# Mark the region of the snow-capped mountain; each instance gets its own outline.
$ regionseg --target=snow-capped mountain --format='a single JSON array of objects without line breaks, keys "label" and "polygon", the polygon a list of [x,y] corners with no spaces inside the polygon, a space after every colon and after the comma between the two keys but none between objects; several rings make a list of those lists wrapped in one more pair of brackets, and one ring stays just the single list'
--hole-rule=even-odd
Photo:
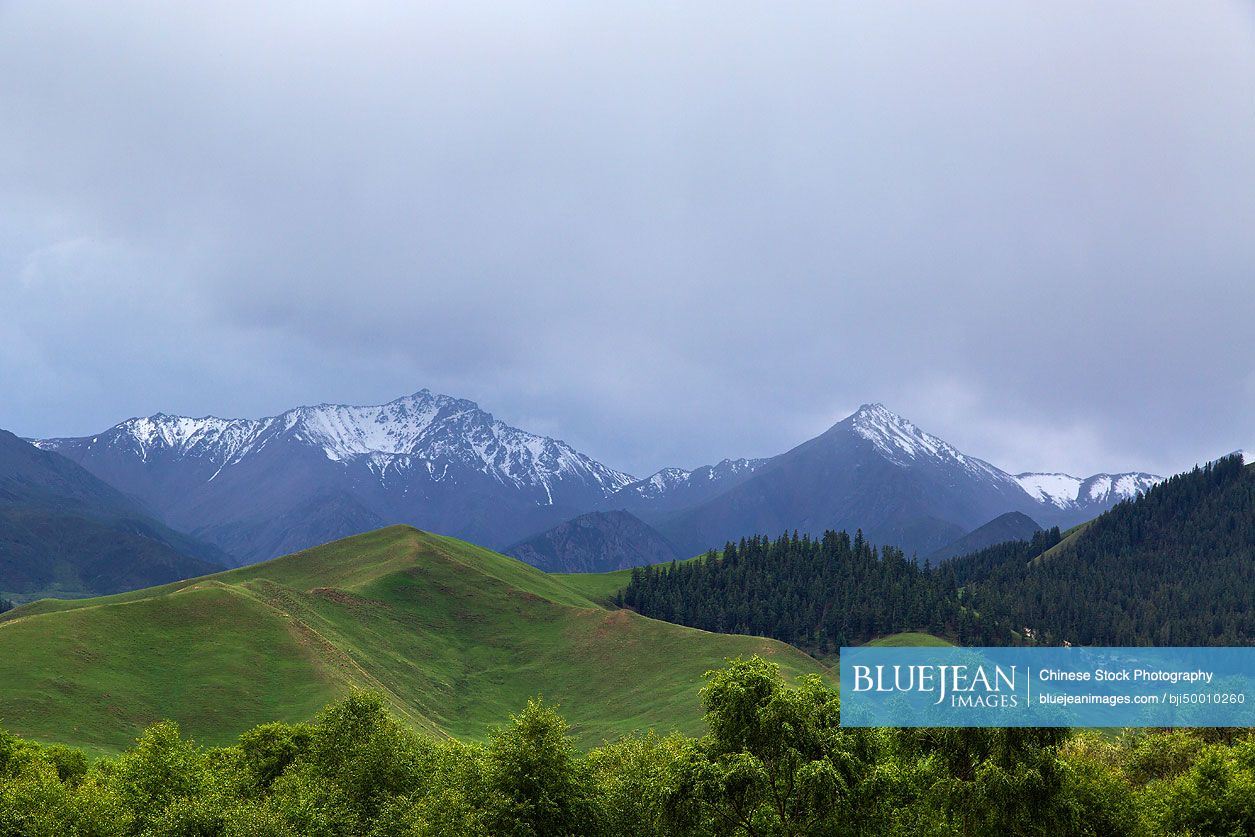
[{"label": "snow-capped mountain", "polygon": [[1015,482],[1036,502],[1047,508],[1038,516],[1054,520],[1051,508],[1094,516],[1123,500],[1132,499],[1165,478],[1144,472],[1103,473],[1081,478],[1062,473],[1022,473],[1013,476],[986,462],[964,454],[943,440],[926,432],[878,403],[864,406],[851,418],[855,431],[872,442],[889,458],[904,467],[912,467],[921,457],[940,462],[951,462],[973,474],[1006,485]]},{"label": "snow-capped mountain", "polygon": [[1037,506],[1011,476],[982,460],[962,452],[879,404],[867,404],[826,432],[765,463],[740,484],[698,506],[654,523],[684,554],[754,533],[798,530],[818,535],[827,529],[862,529],[869,539],[923,554],[930,553],[1005,512],[1035,510]]},{"label": "snow-capped mountain", "polygon": [[962,469],[976,478],[1009,485],[1013,480],[1009,475],[987,462],[964,454],[942,439],[924,431],[906,419],[888,410],[882,403],[864,405],[846,420],[854,433],[870,442],[887,459],[900,467],[909,468],[928,461]]},{"label": "snow-capped mountain", "polygon": [[965,453],[879,404],[867,404],[820,436],[760,464],[740,483],[695,507],[670,515],[653,514],[648,508],[633,511],[654,525],[684,553],[701,550],[747,534],[796,530],[818,534],[829,528],[862,528],[869,539],[926,555],[1007,512],[1021,512],[1044,526],[1069,526],[1093,516],[1160,479],[1148,474],[1097,475],[1071,483],[1050,475],[1010,475],[988,462]]},{"label": "snow-capped mountain", "polygon": [[564,481],[577,481],[607,496],[635,479],[604,466],[557,440],[532,434],[496,420],[473,402],[423,391],[377,406],[322,405],[296,408],[274,417],[254,419],[193,418],[161,414],[129,420],[83,444],[84,439],[55,439],[35,441],[36,446],[51,450],[92,449],[102,446],[124,447],[142,460],[171,454],[215,466],[210,479],[278,440],[297,442],[318,449],[332,462],[362,461],[385,482],[390,472],[421,468],[439,482],[453,465],[472,469],[518,489],[543,492],[545,505],[553,505],[553,491]]},{"label": "snow-capped mountain", "polygon": [[631,493],[643,498],[652,499],[660,497],[670,492],[687,485],[691,482],[692,471],[672,467],[662,469],[646,479],[624,487],[622,491],[626,494]]},{"label": "snow-capped mountain", "polygon": [[1118,474],[1097,474],[1087,478],[1080,478],[1061,473],[1019,473],[1015,478],[1028,494],[1039,502],[1063,510],[1085,510],[1096,507],[1101,511],[1123,500],[1132,499],[1162,481],[1163,477],[1141,472],[1131,472]]},{"label": "snow-capped mountain", "polygon": [[[276,416],[258,419],[193,418],[161,414],[131,419],[93,437],[37,440],[36,446],[63,454],[109,482],[147,502],[173,524],[202,534],[242,560],[259,560],[384,523],[408,522],[494,546],[504,545],[593,506],[636,479],[599,463],[561,441],[527,432],[500,422],[473,402],[424,391],[378,406],[321,405],[295,408]],[[298,527],[308,534],[292,536],[276,529],[273,521],[282,517],[290,523],[306,512]]]}]

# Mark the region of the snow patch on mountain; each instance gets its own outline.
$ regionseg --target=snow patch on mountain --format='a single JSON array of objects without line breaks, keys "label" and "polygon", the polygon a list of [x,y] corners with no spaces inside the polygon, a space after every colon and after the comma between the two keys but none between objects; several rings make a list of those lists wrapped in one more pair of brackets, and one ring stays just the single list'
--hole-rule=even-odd
[{"label": "snow patch on mountain", "polygon": [[1017,474],[1015,478],[1028,494],[1040,502],[1048,503],[1062,509],[1070,509],[1093,504],[1110,505],[1125,499],[1130,499],[1145,491],[1162,480],[1160,476],[1139,472],[1116,474],[1097,474],[1084,479],[1061,473],[1030,473]]},{"label": "snow patch on mountain", "polygon": [[1024,473],[1016,475],[1015,479],[1028,494],[1039,502],[1050,504],[1062,509],[1074,507],[1083,480],[1064,473]]},{"label": "snow patch on mountain", "polygon": [[1124,474],[1099,474],[1091,477],[1083,484],[1081,497],[1089,502],[1112,505],[1123,500],[1130,499],[1145,491],[1162,480],[1159,476],[1143,473],[1126,473]]},{"label": "snow patch on mountain", "polygon": [[754,471],[770,461],[765,458],[750,458],[725,459],[714,466],[707,466],[694,473],[705,472],[705,479],[712,480]]},{"label": "snow patch on mountain", "polygon": [[159,413],[149,417],[130,419],[114,429],[121,432],[113,434],[115,440],[132,444],[146,461],[151,451],[164,448],[183,455],[215,457],[218,461],[225,463],[236,459],[252,445],[267,421],[230,420],[213,417],[193,418]]},{"label": "snow patch on mountain", "polygon": [[1110,495],[1113,489],[1114,481],[1109,475],[1097,475],[1089,481],[1085,489],[1085,498],[1092,502],[1098,502]]}]

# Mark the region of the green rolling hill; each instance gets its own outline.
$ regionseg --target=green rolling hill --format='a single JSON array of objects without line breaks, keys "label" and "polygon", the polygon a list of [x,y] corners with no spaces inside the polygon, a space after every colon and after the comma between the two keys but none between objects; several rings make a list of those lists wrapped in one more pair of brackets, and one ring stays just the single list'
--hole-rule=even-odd
[{"label": "green rolling hill", "polygon": [[148,723],[170,717],[202,743],[227,743],[245,729],[269,720],[299,721],[355,687],[377,690],[415,729],[476,740],[538,693],[559,704],[581,743],[590,745],[625,732],[649,728],[697,733],[702,729],[697,693],[704,672],[730,657],[759,654],[779,662],[789,674],[824,671],[823,665],[794,648],[769,639],[708,633],[601,605],[608,584],[580,584],[464,542],[397,525],[245,568],[114,596],[76,600],[42,600],[0,615],[0,726],[22,736],[76,745],[99,752],[121,749]]},{"label": "green rolling hill", "polygon": [[872,640],[866,643],[867,646],[878,647],[951,647],[955,644],[940,637],[924,632],[901,632]]}]

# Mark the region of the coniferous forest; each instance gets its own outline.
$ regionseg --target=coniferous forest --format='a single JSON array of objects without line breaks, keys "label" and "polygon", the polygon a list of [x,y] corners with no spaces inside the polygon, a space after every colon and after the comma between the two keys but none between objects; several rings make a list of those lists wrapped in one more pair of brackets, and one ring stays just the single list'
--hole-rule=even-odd
[{"label": "coniferous forest", "polygon": [[976,620],[948,590],[938,575],[908,559],[898,548],[872,546],[862,535],[830,531],[817,540],[796,533],[773,540],[757,536],[727,545],[721,554],[711,553],[698,560],[636,569],[618,601],[648,616],[713,631],[754,634],[776,638],[813,652],[830,654],[843,645],[858,644],[878,636],[905,630],[925,629],[941,635],[972,631]]},{"label": "coniferous forest", "polygon": [[1032,630],[1045,644],[1112,645],[1245,645],[1255,640],[1255,469],[1244,467],[1239,456],[1232,456],[1168,479],[1137,499],[1119,504],[1040,561],[990,560],[979,554],[941,566],[941,574],[950,577],[948,587],[969,590],[973,607]]},{"label": "coniferous forest", "polygon": [[1234,455],[1172,478],[1138,498],[1120,504],[1062,542],[1057,529],[1041,531],[1030,541],[1007,542],[938,565],[918,564],[893,547],[868,545],[860,533],[828,532],[819,540],[795,533],[777,538],[751,537],[692,561],[637,569],[617,601],[646,615],[714,631],[744,632],[772,637],[820,654],[887,634],[921,630],[951,638],[962,644],[1213,645],[1248,644],[1255,635],[1255,472]]}]

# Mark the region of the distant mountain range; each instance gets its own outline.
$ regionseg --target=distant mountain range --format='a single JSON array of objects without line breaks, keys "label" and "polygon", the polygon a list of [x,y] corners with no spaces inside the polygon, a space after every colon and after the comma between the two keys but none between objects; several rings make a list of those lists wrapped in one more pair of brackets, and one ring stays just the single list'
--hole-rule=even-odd
[{"label": "distant mountain range", "polygon": [[1129,499],[1162,481],[1162,477],[1143,473],[1099,474],[1083,479],[1060,473],[1024,473],[1016,476],[1017,481],[1031,497],[1043,504],[1054,507],[1066,512],[1078,512],[1086,518],[1092,517],[1123,499]]},{"label": "distant mountain range", "polygon": [[222,570],[225,557],[218,549],[169,528],[136,502],[64,457],[37,449],[7,431],[0,431],[0,592],[20,597],[57,594],[70,596],[114,593]]},{"label": "distant mountain range", "polygon": [[[1011,474],[957,449],[878,404],[866,405],[819,436],[771,459],[731,459],[696,469],[666,468],[642,480],[604,465],[563,442],[508,426],[472,402],[424,391],[378,406],[318,405],[263,419],[189,418],[162,414],[131,419],[94,436],[36,440],[37,447],[62,454],[153,510],[170,525],[216,545],[239,563],[254,562],[389,524],[405,523],[501,549],[525,543],[566,544],[545,565],[552,569],[585,569],[634,560],[622,552],[637,549],[640,564],[658,558],[663,543],[683,557],[749,534],[862,528],[870,539],[926,556],[1008,511],[1020,512],[1043,526],[1067,526],[1088,519],[1160,480],[1144,472],[1075,478],[1064,474]],[[588,543],[597,540],[603,553],[582,552],[571,545],[572,528],[554,529],[589,512],[628,511],[654,531],[650,533],[610,516],[586,519],[577,529]]]}]

